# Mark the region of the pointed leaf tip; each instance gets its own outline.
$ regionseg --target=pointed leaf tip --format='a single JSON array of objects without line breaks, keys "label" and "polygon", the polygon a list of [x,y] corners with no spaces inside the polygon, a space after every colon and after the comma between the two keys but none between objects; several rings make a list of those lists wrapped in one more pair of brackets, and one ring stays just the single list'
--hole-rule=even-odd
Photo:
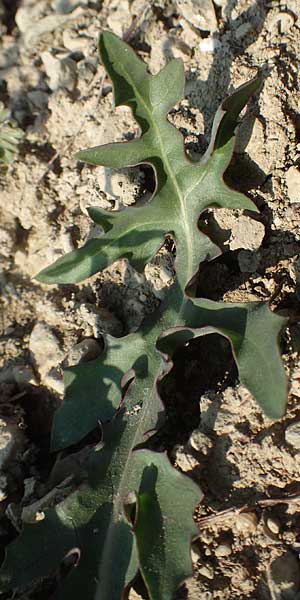
[{"label": "pointed leaf tip", "polygon": [[[221,118],[214,144],[214,148],[215,150],[226,145],[229,140],[234,136],[236,127],[238,123],[238,119],[239,115],[250,99],[261,87],[263,83],[263,77],[258,76],[250,81],[243,84],[225,99],[222,103],[219,110],[221,117],[221,113],[225,113]],[[217,112],[216,119],[218,114]]]}]

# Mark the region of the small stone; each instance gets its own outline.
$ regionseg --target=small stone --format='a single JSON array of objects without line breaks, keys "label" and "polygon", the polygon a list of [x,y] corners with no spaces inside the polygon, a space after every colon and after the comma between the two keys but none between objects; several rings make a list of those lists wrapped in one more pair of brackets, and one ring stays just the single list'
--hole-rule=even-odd
[{"label": "small stone", "polygon": [[210,37],[209,38],[205,38],[200,40],[199,44],[199,48],[200,52],[205,53],[213,53],[220,48],[221,48],[221,43],[218,39]]},{"label": "small stone", "polygon": [[175,460],[178,467],[184,472],[188,472],[198,467],[199,467],[199,463],[197,459],[191,454],[182,446],[177,446],[175,449]]},{"label": "small stone", "polygon": [[71,233],[69,231],[65,231],[61,233],[60,238],[61,246],[63,249],[65,253],[70,252],[74,250],[74,245],[72,239]]},{"label": "small stone", "polygon": [[22,431],[19,426],[17,421],[12,418],[4,417],[0,419],[0,469],[2,469],[10,460],[14,458],[18,451],[22,448],[24,441],[24,436]]},{"label": "small stone", "polygon": [[294,378],[292,378],[290,390],[291,394],[292,394],[297,397],[300,398],[300,383],[298,379]]},{"label": "small stone", "polygon": [[286,180],[288,191],[288,196],[291,203],[300,203],[300,172],[295,166],[291,166],[286,173]]},{"label": "small stone", "polygon": [[217,413],[215,421],[213,428],[216,433],[221,436],[229,434],[234,432],[235,428],[234,420],[232,412],[222,408],[220,408]]},{"label": "small stone", "polygon": [[8,483],[7,477],[5,474],[1,474],[0,477],[0,502],[2,502],[7,499],[7,495]]},{"label": "small stone", "polygon": [[295,19],[293,15],[288,12],[281,12],[274,14],[274,15],[267,24],[268,29],[271,33],[274,30],[281,34],[285,34],[288,33],[295,23]]},{"label": "small stone", "polygon": [[216,16],[212,0],[176,0],[176,4],[179,14],[183,16],[186,20],[192,24],[192,26],[202,31],[216,31],[217,27],[217,23]]},{"label": "small stone", "polygon": [[268,518],[267,521],[267,526],[270,531],[275,535],[278,535],[280,530],[280,528],[279,524],[276,520],[272,518]]},{"label": "small stone", "polygon": [[164,267],[160,267],[156,264],[147,263],[145,270],[145,276],[147,280],[151,284],[153,293],[158,299],[163,299],[166,287],[170,287],[169,286],[173,279],[173,273],[168,268]]},{"label": "small stone", "polygon": [[64,354],[60,348],[60,344],[58,339],[49,326],[45,323],[37,322],[32,331],[29,340],[29,349],[33,356],[42,379],[50,371],[52,367],[57,366],[64,359]]},{"label": "small stone", "polygon": [[226,544],[219,544],[215,550],[215,555],[218,557],[226,557],[232,554],[232,549],[230,545]]},{"label": "small stone", "polygon": [[75,62],[70,58],[59,59],[55,57],[49,52],[45,51],[41,55],[42,60],[44,65],[46,74],[48,78],[48,84],[51,90],[55,91],[60,88],[64,88],[71,92],[75,89],[77,81],[77,67]]},{"label": "small stone", "polygon": [[192,547],[191,550],[191,557],[193,564],[196,564],[198,561],[200,557],[198,552]]},{"label": "small stone", "polygon": [[65,29],[63,32],[63,44],[66,49],[72,52],[81,52],[85,53],[87,49],[87,44],[88,40],[84,35],[80,36],[78,33],[73,30]]},{"label": "small stone", "polygon": [[109,200],[120,201],[123,205],[128,206],[134,203],[144,196],[145,175],[139,167],[132,169],[126,168],[115,170],[117,169],[102,167],[97,168],[97,182],[100,190],[105,193],[106,199]]},{"label": "small stone", "polygon": [[265,234],[265,230],[264,225],[260,222],[253,219],[245,215],[241,215],[232,225],[231,230],[231,235],[229,240],[229,244],[230,250],[235,250],[241,248],[251,250],[257,250],[260,246],[263,240]]},{"label": "small stone", "polygon": [[111,31],[113,31],[116,35],[121,36],[126,30],[130,25],[131,17],[129,8],[129,4],[128,0],[111,0],[109,4],[109,10],[107,18],[107,23]]},{"label": "small stone", "polygon": [[29,27],[39,19],[41,12],[38,6],[20,6],[16,12],[15,17],[15,21],[18,28],[21,33],[25,34]]},{"label": "small stone", "polygon": [[101,347],[97,341],[91,338],[86,338],[71,348],[67,356],[66,361],[66,366],[73,366],[80,363],[85,362],[96,359],[100,355],[102,351]]},{"label": "small stone", "polygon": [[7,499],[7,494],[4,490],[0,488],[0,503]]},{"label": "small stone", "polygon": [[41,521],[45,519],[45,513],[42,511],[35,513],[35,521],[37,522]]},{"label": "small stone", "polygon": [[212,442],[210,438],[204,433],[199,430],[194,430],[191,435],[189,441],[189,445],[195,450],[205,455],[207,455],[207,454],[209,450],[212,446]]},{"label": "small stone", "polygon": [[134,589],[131,589],[128,596],[128,600],[143,600],[143,597],[138,594]]},{"label": "small stone", "polygon": [[76,19],[78,17],[83,14],[84,9],[80,6],[70,13],[68,14],[51,14],[41,18],[41,14],[43,9],[39,7],[40,3],[34,3],[34,5],[30,7],[20,7],[17,12],[15,18],[16,23],[23,36],[26,47],[34,47],[40,37],[47,33],[51,33],[66,24],[70,20]]},{"label": "small stone", "polygon": [[295,448],[295,449],[300,450],[300,422],[298,422],[292,424],[286,428],[285,433],[285,439],[287,443],[288,443]]},{"label": "small stone", "polygon": [[204,566],[200,567],[198,572],[204,577],[211,580],[214,578],[214,572],[213,568],[209,565],[202,565]]},{"label": "small stone", "polygon": [[257,529],[258,521],[256,514],[252,512],[244,512],[237,515],[237,516],[234,523],[237,530],[242,533],[255,533],[256,529]]},{"label": "small stone", "polygon": [[227,209],[216,209],[208,212],[208,217],[207,230],[214,241],[224,250],[231,250],[242,249],[252,251],[258,250],[263,240],[265,233],[264,225],[260,222],[238,211],[234,211]]}]

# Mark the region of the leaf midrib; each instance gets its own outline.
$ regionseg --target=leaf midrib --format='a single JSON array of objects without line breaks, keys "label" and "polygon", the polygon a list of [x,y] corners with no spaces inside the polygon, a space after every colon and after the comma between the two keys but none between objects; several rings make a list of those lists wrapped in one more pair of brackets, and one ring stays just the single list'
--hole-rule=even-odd
[{"label": "leaf midrib", "polygon": [[[172,169],[164,147],[164,141],[160,133],[160,130],[153,117],[152,111],[136,87],[129,73],[123,65],[119,65],[120,70],[126,75],[126,79],[129,80],[138,99],[148,116],[149,122],[155,132],[160,152],[161,158],[168,176],[172,184],[179,202],[183,223],[184,236],[187,247],[187,254],[188,260],[187,271],[192,277],[192,245],[189,243],[190,237],[189,224],[185,202],[185,197],[178,182],[176,174]],[[108,540],[111,529],[114,523],[114,517],[119,519],[122,512],[122,490],[126,489],[126,483],[131,470],[130,465],[134,448],[140,441],[144,429],[143,425],[151,408],[151,400],[154,396],[156,392],[157,377],[151,377],[152,370],[149,369],[147,378],[153,381],[149,398],[139,420],[130,444],[130,448],[128,452],[118,487],[114,494],[113,501],[113,510],[107,531],[106,540]],[[176,322],[173,326],[180,322],[180,317],[187,299],[183,293],[180,307],[176,317]],[[157,338],[157,331],[160,318],[150,336]],[[154,352],[151,357],[155,368],[155,357]],[[131,383],[134,387],[135,382]],[[159,353],[156,349],[155,353]],[[117,413],[115,418],[118,418]]]},{"label": "leaf midrib", "polygon": [[[187,216],[187,211],[185,203],[185,199],[177,179],[176,174],[172,169],[167,155],[164,148],[164,145],[160,130],[155,121],[152,111],[137,88],[130,74],[122,64],[119,66],[121,71],[126,75],[125,79],[127,79],[131,84],[136,96],[144,108],[148,116],[150,124],[155,132],[157,138],[161,156],[166,171],[172,183],[179,201],[184,226],[183,228],[185,232],[184,238],[185,238],[188,250],[187,254],[188,258],[187,272],[190,274],[190,279],[192,276],[192,262],[191,258],[192,254],[192,247],[189,243],[190,238],[189,233],[189,222]],[[146,74],[146,78],[150,76]]]}]

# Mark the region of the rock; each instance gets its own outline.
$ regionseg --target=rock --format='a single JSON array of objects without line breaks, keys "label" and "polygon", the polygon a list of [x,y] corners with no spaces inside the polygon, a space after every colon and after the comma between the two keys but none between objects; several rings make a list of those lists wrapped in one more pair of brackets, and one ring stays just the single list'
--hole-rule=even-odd
[{"label": "rock", "polygon": [[199,467],[199,461],[190,453],[182,446],[178,446],[174,448],[175,452],[174,452],[176,464],[183,472],[187,472],[191,471],[196,468]]},{"label": "rock", "polygon": [[191,555],[192,561],[193,563],[197,563],[198,560],[201,559],[202,555],[200,549],[196,543],[193,543],[191,547]]},{"label": "rock", "polygon": [[197,429],[193,431],[189,439],[189,445],[195,450],[205,455],[207,455],[209,450],[213,445],[211,439],[204,433]]},{"label": "rock", "polygon": [[300,422],[296,422],[287,427],[285,431],[285,439],[287,443],[288,443],[295,448],[295,449],[300,450]]},{"label": "rock", "polygon": [[265,233],[264,225],[260,222],[238,211],[226,209],[216,209],[213,211],[209,211],[207,219],[207,233],[212,236],[213,241],[225,250],[231,250],[242,249],[255,251],[261,246]]},{"label": "rock", "polygon": [[253,512],[245,512],[238,514],[234,522],[236,529],[240,532],[245,534],[250,533],[255,533],[258,523],[258,519],[255,513]]},{"label": "rock", "polygon": [[217,23],[216,16],[212,0],[176,0],[176,5],[178,13],[181,15],[196,28],[202,31],[211,31],[213,32],[217,30]]},{"label": "rock", "polygon": [[300,203],[300,172],[295,166],[291,166],[286,173],[286,180],[288,191],[288,196],[291,203]]},{"label": "rock", "polygon": [[235,428],[234,417],[231,411],[229,411],[224,408],[219,408],[216,417],[213,428],[217,435],[224,436],[222,435],[227,435],[234,432]]},{"label": "rock", "polygon": [[107,19],[107,23],[110,29],[117,35],[121,37],[124,32],[130,27],[131,21],[131,17],[129,8],[129,4],[128,0],[109,0],[109,9]]},{"label": "rock", "polygon": [[163,299],[165,294],[166,290],[174,280],[174,273],[167,267],[160,267],[159,265],[152,263],[148,263],[145,268],[145,276],[151,285],[153,294],[159,299]]},{"label": "rock", "polygon": [[126,206],[128,206],[134,203],[144,195],[145,176],[143,172],[140,168],[130,169],[115,169],[102,167],[98,167],[97,172],[97,181],[100,190],[105,193],[107,199],[110,200],[119,201]]},{"label": "rock", "polygon": [[7,499],[8,482],[7,477],[6,475],[2,474],[0,476],[0,503]]},{"label": "rock", "polygon": [[60,243],[65,253],[70,252],[72,252],[74,249],[74,245],[72,239],[71,233],[68,231],[62,231],[60,235]]},{"label": "rock", "polygon": [[274,31],[277,33],[284,34],[288,33],[295,23],[295,19],[293,15],[288,12],[278,12],[271,17],[267,22],[267,28],[270,33],[274,33]]},{"label": "rock", "polygon": [[42,2],[40,2],[34,6],[34,4],[30,5],[24,5],[19,7],[15,15],[15,21],[17,26],[21,33],[25,33],[32,25],[38,21],[42,14],[43,9]]},{"label": "rock", "polygon": [[92,332],[93,336],[97,339],[102,337],[103,333],[107,333],[116,337],[120,337],[123,332],[123,326],[119,319],[108,310],[104,308],[101,308],[89,303],[84,303],[80,305],[79,311],[84,321],[92,328]]},{"label": "rock", "polygon": [[212,398],[206,395],[202,395],[200,399],[200,408],[201,420],[199,428],[202,431],[206,434],[214,432],[214,426],[217,418],[219,407],[219,399],[217,395]]},{"label": "rock", "polygon": [[199,558],[200,558],[199,553],[196,552],[192,546],[191,551],[191,555],[192,563],[195,564],[198,562]]},{"label": "rock", "polygon": [[234,250],[240,248],[251,250],[255,250],[259,248],[263,240],[265,234],[265,230],[264,225],[260,222],[253,219],[245,215],[241,215],[232,225],[231,230],[231,235],[229,240],[229,244],[230,250]]},{"label": "rock", "polygon": [[211,580],[214,578],[214,572],[213,568],[209,565],[203,565],[203,566],[199,568],[198,572],[204,577]]},{"label": "rock", "polygon": [[44,65],[46,74],[49,80],[48,84],[51,90],[55,91],[60,88],[64,88],[71,92],[75,89],[77,81],[77,67],[75,62],[70,58],[59,59],[55,57],[49,52],[44,51],[41,55],[42,60]]},{"label": "rock", "polygon": [[71,30],[65,29],[63,32],[63,43],[65,48],[72,52],[83,52],[85,55],[88,45],[88,38],[83,35],[78,35],[78,32]]},{"label": "rock", "polygon": [[34,326],[29,339],[29,349],[32,354],[42,379],[48,374],[52,367],[56,366],[61,363],[64,357],[64,353],[60,348],[60,344],[58,339],[47,324],[39,322]]},{"label": "rock", "polygon": [[72,366],[83,362],[87,362],[96,358],[102,353],[102,349],[99,343],[95,340],[91,338],[86,338],[74,346],[69,352],[66,359],[66,366]]},{"label": "rock", "polygon": [[287,552],[274,561],[272,563],[268,570],[268,577],[267,579],[271,594],[272,599],[277,600],[292,600],[298,598],[297,594],[299,590],[300,580],[299,561],[295,554],[291,552]]},{"label": "rock", "polygon": [[202,39],[199,43],[199,50],[204,53],[213,53],[220,48],[221,48],[221,43],[218,39],[210,37],[211,38],[206,38]]},{"label": "rock", "polygon": [[18,421],[12,417],[0,418],[0,470],[7,465],[8,462],[13,459],[16,455],[21,449],[23,445],[24,441],[24,435],[22,430],[19,425]]},{"label": "rock", "polygon": [[268,528],[274,535],[278,535],[280,530],[279,522],[272,518],[268,518],[266,523]]},{"label": "rock", "polygon": [[128,600],[144,600],[142,596],[137,593],[134,589],[131,589],[128,596]]},{"label": "rock", "polygon": [[217,546],[215,550],[215,555],[218,557],[226,557],[232,554],[232,549],[230,545],[228,544],[221,544]]},{"label": "rock", "polygon": [[181,18],[178,19],[178,24],[181,28],[181,35],[180,39],[184,42],[185,46],[189,49],[189,52],[198,45],[199,41],[199,35],[197,31],[192,27],[187,20],[183,18],[179,19]]},{"label": "rock", "polygon": [[[299,377],[294,377],[293,375],[291,382],[290,393],[299,398],[300,398],[300,384]],[[298,299],[299,297],[299,292],[298,294]]]},{"label": "rock", "polygon": [[83,14],[83,8],[79,7],[69,14],[65,15],[51,14],[41,18],[39,4],[43,3],[38,3],[37,5],[20,7],[17,12],[15,18],[16,23],[24,38],[24,42],[27,47],[33,47],[41,36],[47,33],[50,33],[66,24],[70,19],[74,19]]}]

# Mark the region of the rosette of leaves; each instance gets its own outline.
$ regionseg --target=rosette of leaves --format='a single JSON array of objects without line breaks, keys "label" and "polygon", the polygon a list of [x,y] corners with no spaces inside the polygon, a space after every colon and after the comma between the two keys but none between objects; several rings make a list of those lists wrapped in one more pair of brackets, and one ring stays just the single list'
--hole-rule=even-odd
[{"label": "rosette of leaves", "polygon": [[4,105],[0,100],[0,165],[4,166],[9,165],[12,161],[16,151],[19,142],[23,136],[23,131],[16,126],[10,115],[10,111],[4,107]]},{"label": "rosette of leaves", "polygon": [[223,175],[232,157],[238,115],[262,83],[258,77],[237,90],[223,102],[215,117],[210,144],[200,163],[191,163],[185,154],[182,136],[168,121],[167,113],[183,97],[184,75],[182,61],[174,59],[157,75],[151,77],[146,67],[129,46],[112,34],[105,31],[100,38],[100,55],[113,84],[116,105],[128,105],[141,129],[140,137],[130,142],[114,143],[79,152],[77,159],[93,164],[118,168],[145,163],[152,165],[157,183],[151,200],[146,206],[129,208],[120,212],[107,212],[97,208],[90,208],[90,217],[103,228],[103,235],[61,258],[38,275],[37,280],[46,283],[70,283],[86,279],[121,258],[127,258],[136,270],[141,270],[163,244],[166,236],[172,236],[176,245],[176,281],[157,312],[146,319],[139,331],[119,339],[106,335],[104,353],[95,360],[65,370],[65,400],[55,415],[52,434],[52,451],[63,450],[79,442],[91,431],[101,426],[102,443],[92,449],[86,467],[86,481],[61,503],[45,512],[45,518],[37,523],[24,525],[23,532],[9,547],[1,572],[2,591],[17,588],[56,571],[66,556],[76,555],[76,563],[56,591],[54,597],[65,600],[118,600],[123,599],[139,571],[152,600],[171,600],[178,585],[191,574],[190,543],[197,531],[192,518],[194,508],[201,497],[201,491],[192,481],[173,469],[165,455],[145,448],[145,442],[156,431],[164,413],[157,385],[170,370],[174,351],[195,337],[216,332],[229,339],[241,380],[254,395],[265,413],[275,418],[283,414],[286,398],[286,382],[277,342],[284,321],[270,310],[267,303],[226,304],[192,297],[193,283],[200,263],[216,256],[220,251],[198,227],[199,215],[210,206],[256,210],[252,202],[242,194],[230,189],[224,182]]}]

